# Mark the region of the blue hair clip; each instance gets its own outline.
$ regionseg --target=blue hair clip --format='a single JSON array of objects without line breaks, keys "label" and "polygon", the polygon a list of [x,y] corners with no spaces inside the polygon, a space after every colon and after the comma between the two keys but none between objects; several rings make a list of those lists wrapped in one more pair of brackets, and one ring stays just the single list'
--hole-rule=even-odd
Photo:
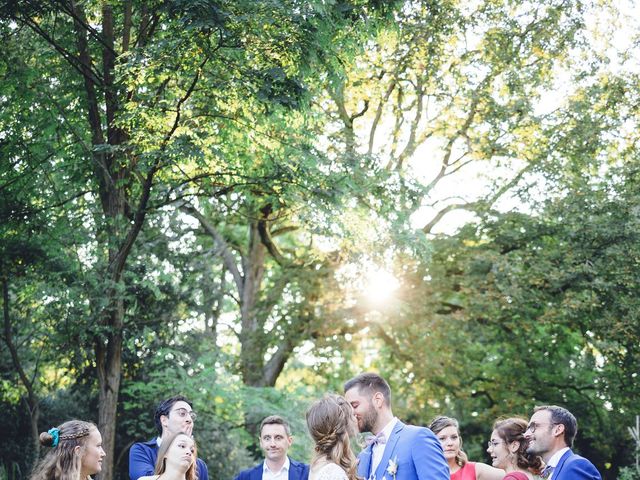
[{"label": "blue hair clip", "polygon": [[54,448],[58,445],[59,441],[59,429],[54,427],[47,431],[53,438],[52,447],[54,447]]}]

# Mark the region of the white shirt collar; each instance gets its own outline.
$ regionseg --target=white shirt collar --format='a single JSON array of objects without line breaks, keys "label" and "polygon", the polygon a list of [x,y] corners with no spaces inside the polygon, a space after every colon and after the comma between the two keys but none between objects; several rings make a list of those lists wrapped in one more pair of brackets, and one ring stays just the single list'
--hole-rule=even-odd
[{"label": "white shirt collar", "polygon": [[555,468],[564,454],[570,449],[569,447],[565,447],[556,452],[549,460],[546,465],[550,466]]},{"label": "white shirt collar", "polygon": [[289,456],[287,456],[283,465],[279,471],[275,472],[272,471],[268,466],[266,460],[263,463],[263,472],[267,472],[267,471],[275,475],[277,475],[284,471],[288,471],[290,467],[290,461],[288,457]]},{"label": "white shirt collar", "polygon": [[161,445],[162,441],[161,437],[157,437],[156,442],[159,448]]},{"label": "white shirt collar", "polygon": [[388,422],[386,426],[382,429],[381,433],[383,433],[387,441],[390,437],[392,433],[398,419],[397,417],[393,417],[390,422]]}]

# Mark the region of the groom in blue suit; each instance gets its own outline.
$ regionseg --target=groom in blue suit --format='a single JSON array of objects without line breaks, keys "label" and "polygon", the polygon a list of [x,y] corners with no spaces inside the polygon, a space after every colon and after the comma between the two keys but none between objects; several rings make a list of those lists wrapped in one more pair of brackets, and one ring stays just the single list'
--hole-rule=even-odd
[{"label": "groom in blue suit", "polygon": [[541,477],[550,480],[602,480],[600,474],[593,464],[585,458],[573,453],[571,449],[577,430],[577,422],[574,415],[563,407],[555,406],[540,406],[535,408],[524,436],[528,441],[527,453],[541,456],[546,465]]},{"label": "groom in blue suit", "polygon": [[367,440],[368,445],[358,456],[358,475],[367,480],[449,480],[450,474],[448,465],[444,457],[441,445],[435,435],[427,428],[404,424],[393,415],[391,408],[391,393],[389,385],[381,376],[373,373],[363,373],[346,382],[344,386],[345,397],[354,410],[360,432],[369,432],[373,434]]}]

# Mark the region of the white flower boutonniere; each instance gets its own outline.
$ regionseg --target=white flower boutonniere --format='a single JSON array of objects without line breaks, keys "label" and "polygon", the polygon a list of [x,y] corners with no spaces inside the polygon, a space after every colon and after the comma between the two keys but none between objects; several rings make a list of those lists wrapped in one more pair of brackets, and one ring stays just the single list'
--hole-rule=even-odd
[{"label": "white flower boutonniere", "polygon": [[398,467],[397,460],[397,456],[393,457],[395,458],[389,460],[388,466],[386,471],[390,474],[393,480],[396,480],[396,478]]}]

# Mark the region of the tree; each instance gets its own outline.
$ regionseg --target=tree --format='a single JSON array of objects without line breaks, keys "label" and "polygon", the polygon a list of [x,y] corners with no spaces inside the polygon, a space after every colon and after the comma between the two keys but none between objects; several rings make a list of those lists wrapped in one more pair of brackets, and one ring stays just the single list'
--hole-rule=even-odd
[{"label": "tree", "polygon": [[[70,214],[74,226],[66,247],[80,249],[76,266],[85,288],[76,290],[85,322],[75,332],[82,341],[91,338],[95,358],[86,358],[98,376],[99,410],[98,421],[108,458],[101,476],[111,479],[118,395],[122,378],[124,344],[130,325],[135,332],[135,320],[128,317],[135,311],[135,276],[131,276],[132,255],[143,252],[140,243],[149,216],[203,188],[212,198],[233,190],[239,177],[241,185],[260,184],[240,170],[227,175],[227,158],[222,157],[216,141],[225,139],[222,130],[237,121],[245,99],[258,98],[266,115],[273,108],[298,108],[305,90],[296,76],[312,65],[322,47],[318,42],[341,22],[360,18],[370,5],[345,2],[330,8],[307,2],[126,2],[116,5],[106,2],[20,2],[3,2],[1,9],[2,27],[7,43],[4,66],[11,81],[3,98],[2,131],[17,176],[24,184],[35,184],[43,195],[24,207],[12,206],[8,214],[17,218],[29,214],[35,203],[43,211],[58,211],[58,223]],[[277,360],[267,383],[273,383],[287,358]],[[254,234],[252,245],[260,247]],[[250,298],[254,288],[245,289]]]},{"label": "tree", "polygon": [[[633,102],[634,78],[603,77],[600,82],[576,91],[565,108],[559,110],[554,129],[554,155],[539,164],[545,166],[549,197],[532,204],[532,213],[494,212],[476,225],[467,225],[456,236],[435,239],[432,259],[408,269],[405,294],[401,299],[410,309],[401,304],[398,317],[381,335],[387,346],[388,366],[399,384],[416,392],[405,407],[423,412],[421,422],[443,410],[460,417],[468,440],[487,434],[490,423],[499,415],[526,414],[537,404],[557,403],[565,405],[578,417],[581,428],[576,447],[593,460],[608,477],[615,478],[616,468],[629,462],[630,451],[624,430],[635,410],[629,400],[637,396],[638,335],[635,254],[637,242],[638,162],[635,133],[612,135],[630,120],[627,101]],[[531,184],[524,183],[521,197],[531,200]],[[411,376],[397,376],[402,369],[409,369]],[[425,338],[425,344],[416,345],[414,338]]]},{"label": "tree", "polygon": [[[95,291],[86,292],[94,324],[90,326],[99,386],[99,423],[108,457],[101,476],[110,480],[115,436],[117,399],[120,386],[127,303],[126,267],[150,212],[174,199],[181,186],[194,181],[185,162],[208,163],[208,178],[221,177],[213,145],[219,125],[214,120],[225,115],[225,91],[242,90],[238,97],[256,95],[266,102],[293,104],[302,91],[291,77],[308,44],[314,49],[312,23],[316,18],[295,2],[159,2],[155,4],[128,2],[116,5],[106,2],[23,2],[5,2],[2,6],[3,28],[8,38],[8,76],[26,80],[34,94],[17,97],[3,116],[3,133],[10,144],[24,147],[22,152],[13,154],[17,165],[26,164],[24,176],[31,181],[43,181],[42,173],[56,171],[48,180],[59,201],[44,200],[48,209],[83,209],[87,272]],[[38,131],[30,125],[31,110],[38,110],[38,123],[48,122],[48,128]],[[52,145],[50,155],[45,155],[47,144]]]}]

